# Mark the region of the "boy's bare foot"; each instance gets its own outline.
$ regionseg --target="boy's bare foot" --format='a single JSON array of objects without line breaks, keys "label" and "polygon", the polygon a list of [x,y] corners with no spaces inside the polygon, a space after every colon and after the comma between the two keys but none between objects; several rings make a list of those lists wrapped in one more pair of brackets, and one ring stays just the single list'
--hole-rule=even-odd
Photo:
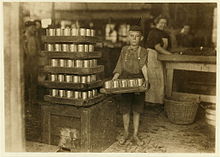
[{"label": "boy's bare foot", "polygon": [[119,144],[121,145],[125,144],[128,139],[129,135],[128,133],[124,133],[124,135],[120,137],[122,138],[119,139]]},{"label": "boy's bare foot", "polygon": [[139,146],[140,146],[144,145],[144,141],[143,141],[136,135],[137,136],[133,136],[133,139],[135,143]]}]

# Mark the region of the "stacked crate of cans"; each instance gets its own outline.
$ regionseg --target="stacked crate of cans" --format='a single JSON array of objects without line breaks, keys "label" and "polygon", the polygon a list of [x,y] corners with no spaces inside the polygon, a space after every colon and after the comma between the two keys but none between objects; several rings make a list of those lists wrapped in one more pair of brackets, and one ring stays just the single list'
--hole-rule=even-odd
[{"label": "stacked crate of cans", "polygon": [[[47,29],[46,37],[50,37],[49,41],[45,40],[45,52],[52,53],[62,53],[63,57],[57,58],[50,55],[49,66],[53,68],[67,68],[84,69],[97,68],[97,57],[92,57],[88,55],[95,52],[95,42],[92,42],[93,38],[95,38],[95,32],[93,29],[79,28],[67,28],[63,29],[59,28],[54,29]],[[59,84],[63,83],[67,83],[72,84],[71,88],[64,89],[58,85],[57,88],[51,88],[49,94],[50,97],[63,98],[71,99],[72,100],[76,99],[81,100],[85,100],[97,97],[99,95],[98,89],[102,84],[98,87],[87,89],[86,88],[80,89],[76,87],[75,90],[73,84],[91,84],[99,81],[97,78],[97,73],[84,73],[78,74],[61,72],[59,73],[50,73],[48,78],[50,82]],[[53,36],[56,42],[53,42]],[[65,56],[67,53],[69,57]],[[80,54],[80,57],[78,56],[76,54]],[[59,40],[64,39],[63,41]]]},{"label": "stacked crate of cans", "polygon": [[122,88],[126,88],[141,87],[143,84],[143,79],[139,78],[135,79],[119,79],[115,80],[107,81],[104,83],[104,87],[107,89],[113,89]]}]

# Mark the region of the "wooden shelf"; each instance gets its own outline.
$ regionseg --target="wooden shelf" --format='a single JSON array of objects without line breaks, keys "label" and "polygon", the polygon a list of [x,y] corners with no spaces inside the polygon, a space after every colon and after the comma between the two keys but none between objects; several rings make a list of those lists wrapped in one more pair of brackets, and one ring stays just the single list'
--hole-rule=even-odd
[{"label": "wooden shelf", "polygon": [[216,63],[216,56],[203,56],[187,55],[177,55],[173,54],[175,55],[158,55],[158,60],[170,62],[194,62],[209,63]]},{"label": "wooden shelf", "polygon": [[43,36],[42,39],[43,42],[52,43],[64,43],[68,42],[73,43],[95,43],[100,42],[102,41],[97,38],[98,37],[94,37],[78,36]]},{"label": "wooden shelf", "polygon": [[99,73],[104,71],[104,66],[102,65],[98,65],[97,67],[87,68],[76,68],[70,67],[72,68],[64,67],[56,67],[46,66],[42,69],[46,72],[57,74],[57,73],[64,74],[74,74],[81,75],[94,74]]},{"label": "wooden shelf", "polygon": [[44,98],[44,100],[52,103],[61,104],[66,104],[75,106],[84,107],[93,105],[99,103],[97,102],[102,102],[100,101],[104,100],[105,96],[103,94],[99,94],[98,96],[88,99],[82,100],[84,99],[77,99],[69,98],[53,97],[49,95],[45,95]]},{"label": "wooden shelf", "polygon": [[49,51],[41,51],[45,54],[50,58],[58,58],[67,59],[65,58],[70,59],[92,59],[101,58],[102,54],[100,51],[90,52],[65,52]]},{"label": "wooden shelf", "polygon": [[77,83],[61,82],[55,81],[57,82],[48,81],[44,81],[40,82],[40,84],[48,88],[52,88],[65,89],[70,89],[83,90],[87,90],[100,87],[103,85],[103,81],[101,80],[99,80],[94,82],[88,83]]}]

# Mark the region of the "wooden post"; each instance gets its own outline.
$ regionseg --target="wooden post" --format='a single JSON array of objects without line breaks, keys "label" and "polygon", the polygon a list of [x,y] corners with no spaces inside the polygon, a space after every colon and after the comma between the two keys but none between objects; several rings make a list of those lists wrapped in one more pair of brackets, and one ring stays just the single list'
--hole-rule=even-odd
[{"label": "wooden post", "polygon": [[23,57],[23,51],[21,51],[20,34],[20,23],[21,19],[20,8],[20,4],[15,2],[12,3],[8,2],[4,2],[3,5],[4,13],[3,11],[4,17],[4,54],[5,86],[5,152],[20,152],[25,151],[25,146],[24,123],[24,93],[23,70],[23,63],[22,65]]}]

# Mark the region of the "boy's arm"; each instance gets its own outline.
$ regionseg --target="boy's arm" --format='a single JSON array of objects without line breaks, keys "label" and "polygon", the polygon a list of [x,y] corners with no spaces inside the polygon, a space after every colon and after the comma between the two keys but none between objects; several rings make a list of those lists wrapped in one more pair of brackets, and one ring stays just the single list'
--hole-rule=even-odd
[{"label": "boy's arm", "polygon": [[112,79],[113,80],[118,79],[120,75],[119,73],[115,73]]},{"label": "boy's arm", "polygon": [[113,80],[118,79],[122,71],[122,62],[123,48],[122,49],[120,55],[115,68],[113,72],[114,74],[113,78],[111,79]]},{"label": "boy's arm", "polygon": [[145,81],[143,85],[148,89],[149,85],[148,75],[146,63],[142,68],[142,72],[144,76]]}]

